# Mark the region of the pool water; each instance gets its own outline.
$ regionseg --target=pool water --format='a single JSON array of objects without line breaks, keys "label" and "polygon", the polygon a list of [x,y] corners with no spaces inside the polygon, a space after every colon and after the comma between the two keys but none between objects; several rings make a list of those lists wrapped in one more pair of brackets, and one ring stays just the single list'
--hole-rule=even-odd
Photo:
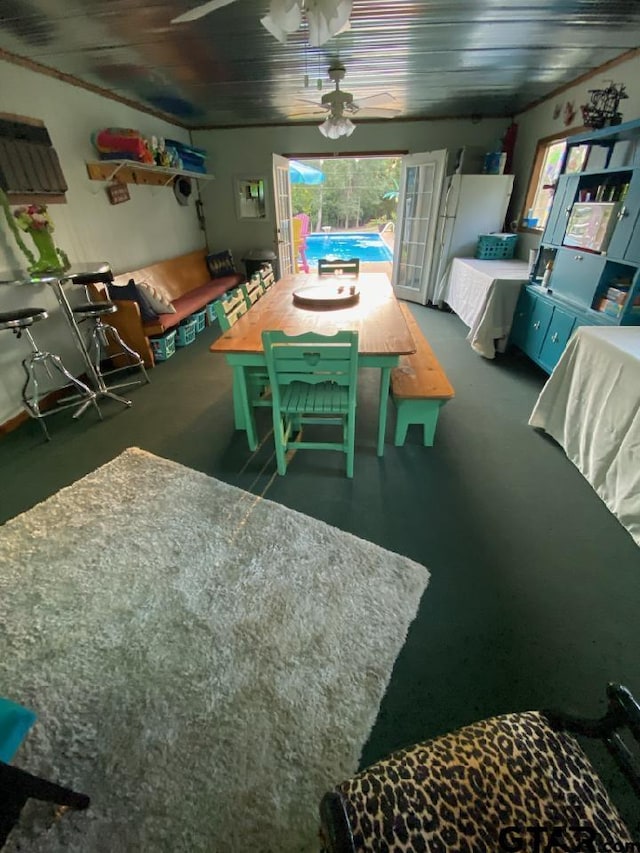
[{"label": "pool water", "polygon": [[374,232],[330,232],[328,233],[310,233],[307,237],[306,257],[309,262],[316,262],[320,258],[333,258],[344,260],[354,257],[358,258],[362,261],[393,261],[393,253],[380,235]]}]

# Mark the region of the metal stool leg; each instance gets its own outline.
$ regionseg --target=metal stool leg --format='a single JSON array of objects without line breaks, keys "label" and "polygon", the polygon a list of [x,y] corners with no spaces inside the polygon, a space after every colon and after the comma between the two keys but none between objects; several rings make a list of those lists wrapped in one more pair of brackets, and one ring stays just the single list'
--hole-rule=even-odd
[{"label": "metal stool leg", "polygon": [[[26,379],[22,391],[22,398],[29,414],[32,418],[37,419],[43,431],[46,440],[50,441],[51,437],[46,426],[43,415],[40,411],[39,404],[38,382],[35,370],[36,364],[40,363],[39,358],[39,353],[38,352],[23,360],[22,364],[26,374]],[[30,395],[28,391],[30,383],[33,387],[33,393]]]},{"label": "metal stool leg", "polygon": [[[139,354],[126,344],[115,327],[97,318],[92,335],[92,345],[94,349],[94,360],[96,372],[104,377],[112,375],[132,367],[138,367],[144,378],[109,386],[110,390],[150,382],[143,360]],[[101,371],[101,364],[103,355],[107,356],[112,359],[122,356],[128,357],[132,363],[106,371]],[[119,347],[119,351],[109,354],[109,337],[115,346]]]},{"label": "metal stool leg", "polygon": [[58,406],[55,410],[43,414],[40,408],[41,397],[39,389],[38,369],[42,367],[50,379],[54,376],[54,369],[63,377],[66,383],[71,384],[78,389],[78,397],[84,400],[73,414],[74,419],[78,418],[90,404],[94,405],[101,420],[102,414],[98,405],[96,393],[80,380],[75,377],[67,370],[59,356],[55,354],[39,350],[29,330],[24,328],[24,333],[32,347],[32,353],[22,361],[26,376],[22,391],[22,396],[25,406],[31,417],[39,421],[46,439],[50,441],[50,435],[43,419],[58,411],[71,406],[75,407],[75,403],[63,404]]}]

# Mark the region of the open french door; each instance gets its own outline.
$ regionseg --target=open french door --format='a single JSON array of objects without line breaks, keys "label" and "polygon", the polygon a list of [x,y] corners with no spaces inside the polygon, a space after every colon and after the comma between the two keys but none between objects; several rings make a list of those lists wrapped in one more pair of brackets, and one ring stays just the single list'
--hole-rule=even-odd
[{"label": "open french door", "polygon": [[441,150],[410,155],[403,158],[397,219],[392,282],[395,293],[399,298],[424,304],[428,301],[434,261],[434,250],[438,225],[438,216],[447,163],[447,150]]},{"label": "open french door", "polygon": [[273,153],[273,175],[275,210],[277,250],[278,255],[280,276],[288,275],[295,272],[293,244],[292,212],[291,201],[291,188],[289,170],[289,159]]}]

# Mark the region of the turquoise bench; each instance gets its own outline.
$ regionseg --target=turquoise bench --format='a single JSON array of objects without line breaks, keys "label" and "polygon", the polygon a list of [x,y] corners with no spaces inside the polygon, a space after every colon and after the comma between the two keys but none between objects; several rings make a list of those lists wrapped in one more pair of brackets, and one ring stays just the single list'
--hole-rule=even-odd
[{"label": "turquoise bench", "polygon": [[433,446],[440,408],[456,394],[452,386],[410,311],[405,304],[400,304],[417,350],[411,355],[401,356],[399,366],[391,370],[391,391],[397,414],[394,442],[395,446],[402,446],[405,442],[408,425],[420,423],[423,427],[423,446]]}]

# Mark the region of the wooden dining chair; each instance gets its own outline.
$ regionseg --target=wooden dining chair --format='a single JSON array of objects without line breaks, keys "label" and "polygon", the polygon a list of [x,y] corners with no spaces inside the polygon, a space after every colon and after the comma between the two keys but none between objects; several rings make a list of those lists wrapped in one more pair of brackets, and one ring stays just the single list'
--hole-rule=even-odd
[{"label": "wooden dining chair", "polygon": [[[274,437],[278,474],[285,475],[287,467],[286,452],[297,449],[322,450],[340,450],[346,454],[346,473],[349,478],[353,477],[355,446],[355,426],[358,358],[358,333],[353,331],[339,332],[332,336],[322,336],[313,332],[291,337],[280,331],[266,331],[261,334],[271,389]],[[340,441],[305,441],[297,434],[304,424],[329,424],[342,426],[342,437]]]},{"label": "wooden dining chair", "polygon": [[231,327],[248,309],[249,305],[242,287],[238,287],[226,293],[220,298],[214,302],[214,310],[222,331],[228,331]]},{"label": "wooden dining chair", "polygon": [[308,274],[310,269],[306,255],[307,242],[306,238],[309,231],[309,216],[306,214],[296,214],[293,218],[292,224],[293,228],[294,250],[295,273],[302,271]]},{"label": "wooden dining chair", "polygon": [[359,258],[351,258],[347,260],[331,259],[322,258],[318,260],[318,276],[331,275],[345,275],[358,276],[360,269],[360,262]]}]

